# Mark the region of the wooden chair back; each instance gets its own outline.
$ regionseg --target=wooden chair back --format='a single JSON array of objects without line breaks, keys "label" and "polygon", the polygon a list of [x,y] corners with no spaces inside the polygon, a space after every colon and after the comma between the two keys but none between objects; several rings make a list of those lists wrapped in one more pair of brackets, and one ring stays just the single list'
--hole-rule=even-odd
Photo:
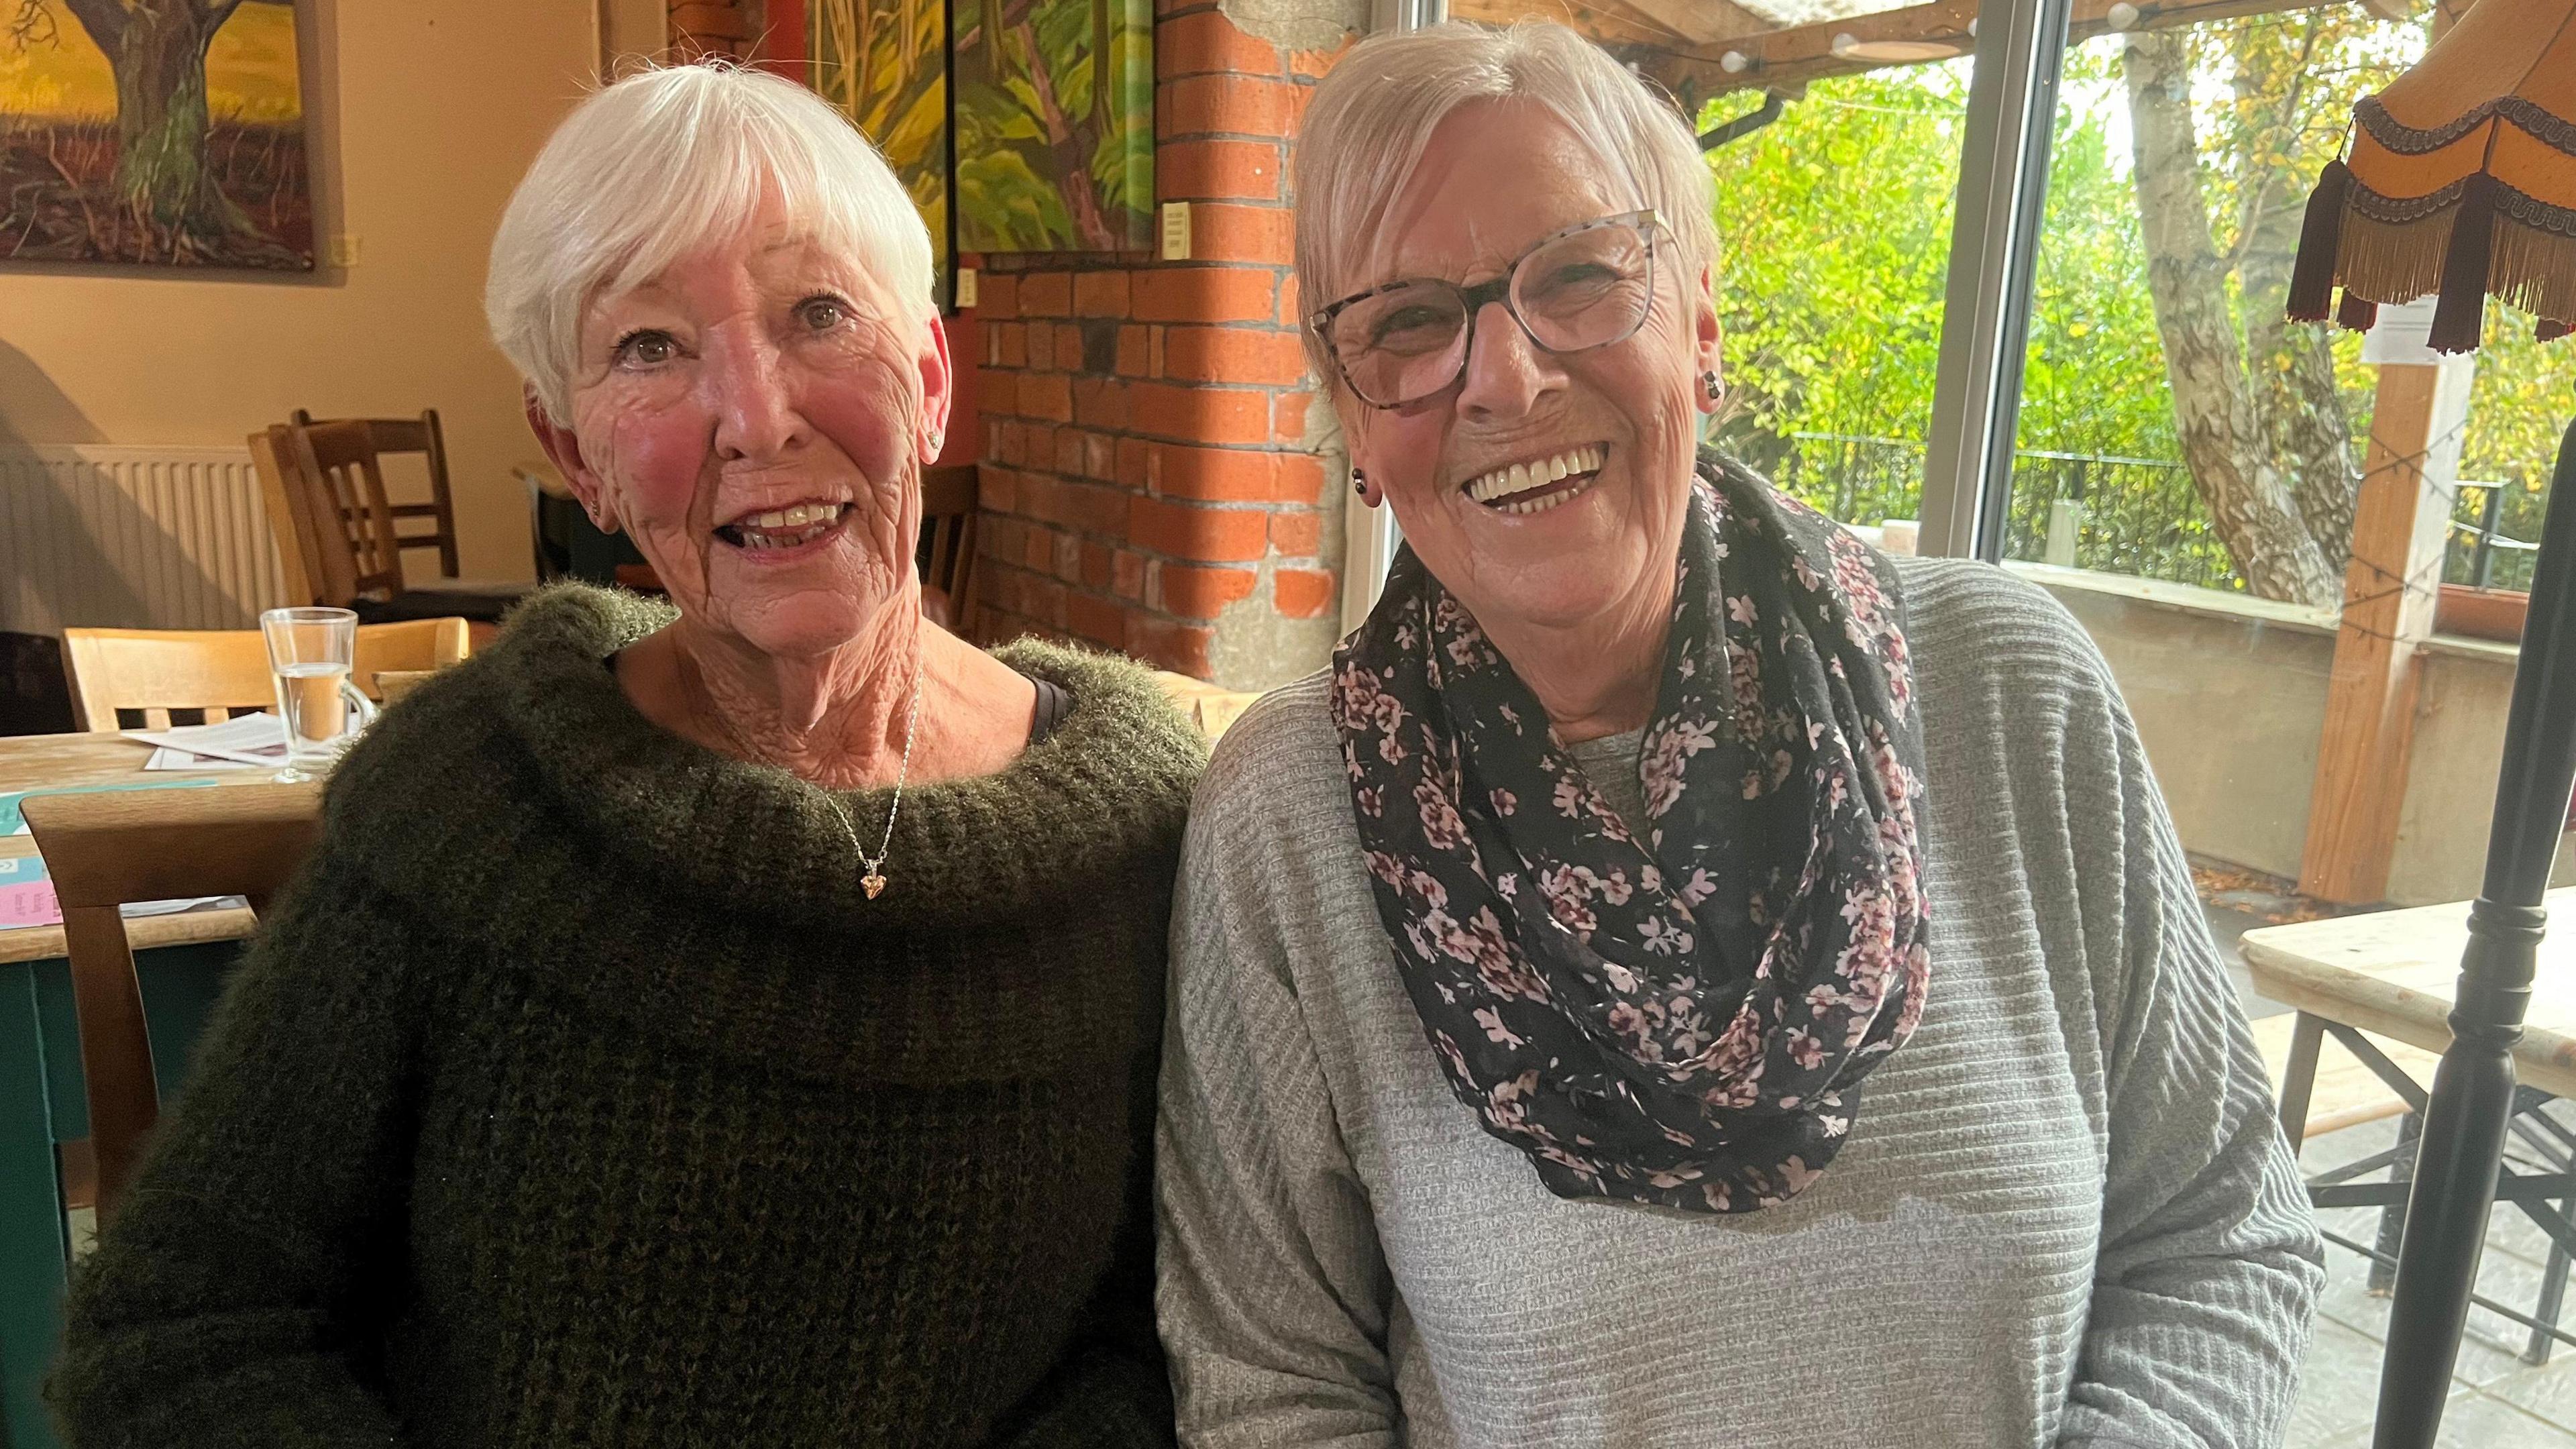
[{"label": "wooden chair back", "polygon": [[975,566],[980,494],[979,471],[973,464],[926,468],[923,473],[920,568],[925,589],[939,589],[949,601],[947,627],[961,638],[973,639],[978,619]]},{"label": "wooden chair back", "polygon": [[[416,418],[335,419],[328,422],[356,421],[366,424],[378,459],[387,454],[420,453],[424,458],[431,497],[428,501],[390,504],[388,511],[399,527],[412,522],[411,531],[397,533],[396,544],[401,550],[436,549],[441,576],[454,579],[460,576],[454,513],[440,419],[436,409],[426,409]],[[320,426],[305,409],[295,409],[290,422],[295,427]],[[425,528],[412,521],[428,520]]]},{"label": "wooden chair back", "polygon": [[320,785],[250,785],[202,790],[43,795],[27,798],[22,809],[62,908],[97,1177],[96,1209],[102,1227],[112,1218],[157,1113],[158,1091],[138,980],[120,906],[128,902],[225,895],[244,895],[260,913],[309,852],[320,826]]},{"label": "wooden chair back", "polygon": [[247,442],[261,484],[266,515],[279,552],[286,604],[346,607],[356,595],[332,593],[330,569],[326,567],[326,549],[337,547],[336,534],[326,535],[312,515],[311,490],[301,476],[288,426],[274,425],[248,435]]},{"label": "wooden chair back", "polygon": [[[265,640],[260,630],[172,631],[69,628],[64,631],[66,669],[83,727],[91,731],[170,728],[173,711],[200,711],[209,722],[277,706]],[[458,617],[359,626],[351,678],[374,697],[376,672],[433,670],[463,660],[471,649],[468,624]],[[134,724],[121,723],[120,710],[140,717]]]},{"label": "wooden chair back", "polygon": [[355,420],[285,428],[290,445],[289,484],[305,490],[305,511],[317,534],[326,585],[324,592],[336,602],[363,597],[393,597],[406,589],[393,518],[376,456],[371,424]]}]

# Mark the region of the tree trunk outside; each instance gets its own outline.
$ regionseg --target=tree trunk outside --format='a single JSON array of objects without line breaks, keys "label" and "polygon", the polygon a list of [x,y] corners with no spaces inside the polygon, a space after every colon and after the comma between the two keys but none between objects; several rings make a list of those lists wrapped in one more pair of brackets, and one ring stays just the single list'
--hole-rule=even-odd
[{"label": "tree trunk outside", "polygon": [[2245,329],[2245,352],[2258,430],[2270,456],[2287,462],[2296,506],[2328,566],[2340,573],[2348,562],[2360,475],[2348,417],[2337,385],[2331,335],[2323,326],[2289,323],[2284,309],[2302,226],[2307,179],[2287,167],[2273,167],[2255,199],[2238,270]]},{"label": "tree trunk outside", "polygon": [[2133,160],[2152,299],[2162,340],[2184,461],[2247,587],[2261,597],[2327,606],[2341,602],[2342,579],[2310,532],[2288,477],[2270,461],[2272,455],[2252,402],[2226,287],[2226,266],[2213,247],[2189,105],[2187,50],[2178,37],[2150,33],[2130,36],[2123,70],[2132,120]]}]

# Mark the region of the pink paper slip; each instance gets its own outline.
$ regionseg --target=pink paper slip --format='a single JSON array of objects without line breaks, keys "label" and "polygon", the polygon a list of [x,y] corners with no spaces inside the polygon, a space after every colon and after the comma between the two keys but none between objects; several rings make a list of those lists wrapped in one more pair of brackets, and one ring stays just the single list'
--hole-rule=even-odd
[{"label": "pink paper slip", "polygon": [[62,918],[54,887],[48,878],[44,860],[37,856],[0,858],[0,929],[60,925]]}]

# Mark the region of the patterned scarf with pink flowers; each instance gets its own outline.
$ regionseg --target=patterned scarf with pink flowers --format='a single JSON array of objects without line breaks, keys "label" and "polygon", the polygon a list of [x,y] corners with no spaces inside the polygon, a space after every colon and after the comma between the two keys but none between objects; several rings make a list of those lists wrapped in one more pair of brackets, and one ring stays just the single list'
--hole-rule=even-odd
[{"label": "patterned scarf with pink flowers", "polygon": [[1622,823],[1555,735],[1539,702],[1458,601],[1404,549],[1369,620],[1336,652],[1334,702],[1363,847],[1401,976],[1454,1090],[1493,1135],[1526,1153],[1549,1190],[1718,1213],[1747,1212],[1786,1201],[1820,1176],[1852,1128],[1861,1078],[1911,1035],[1921,1016],[1928,979],[1919,814],[1923,754],[1897,580],[1886,561],[1859,540],[1727,458],[1703,454],[1681,542],[1677,593],[1658,699],[1641,748],[1645,820]]}]

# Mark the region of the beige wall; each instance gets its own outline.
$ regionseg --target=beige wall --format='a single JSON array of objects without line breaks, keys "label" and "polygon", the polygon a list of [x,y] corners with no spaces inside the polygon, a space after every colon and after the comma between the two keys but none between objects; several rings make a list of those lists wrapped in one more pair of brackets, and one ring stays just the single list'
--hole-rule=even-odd
[{"label": "beige wall", "polygon": [[2298,876],[2335,638],[2332,612],[2230,599],[2222,612],[2212,592],[2067,569],[2035,567],[2026,570],[2074,613],[2102,650],[2122,690],[2185,844],[2197,854],[2286,878]]},{"label": "beige wall", "polygon": [[[2467,899],[2477,894],[2482,882],[2488,833],[2503,752],[2516,652],[2510,645],[2440,637],[2427,649],[2411,753],[2408,785],[2392,862],[2391,899],[2410,905]],[[2576,839],[2562,840],[2553,884],[2576,885]]]},{"label": "beige wall", "polygon": [[[2295,881],[2299,872],[2334,645],[2333,612],[2076,570],[2014,564],[2068,606],[2100,646],[2126,699],[2186,848],[2200,856]],[[2387,896],[2394,905],[2423,905],[2469,898],[2479,887],[2515,664],[2511,646],[2443,637],[2428,645]],[[2576,885],[2576,850],[2562,844],[2555,882]]]},{"label": "beige wall", "polygon": [[520,414],[516,376],[487,339],[480,302],[486,253],[501,207],[536,150],[609,53],[659,47],[664,5],[650,0],[300,0],[298,21],[319,252],[334,232],[359,238],[357,265],[289,279],[138,269],[72,269],[0,265],[0,449],[15,443],[240,444],[247,433],[304,406],[321,415],[401,415],[437,406],[447,429],[465,573],[490,578],[527,577],[530,565],[524,493],[508,469],[535,451]]}]

